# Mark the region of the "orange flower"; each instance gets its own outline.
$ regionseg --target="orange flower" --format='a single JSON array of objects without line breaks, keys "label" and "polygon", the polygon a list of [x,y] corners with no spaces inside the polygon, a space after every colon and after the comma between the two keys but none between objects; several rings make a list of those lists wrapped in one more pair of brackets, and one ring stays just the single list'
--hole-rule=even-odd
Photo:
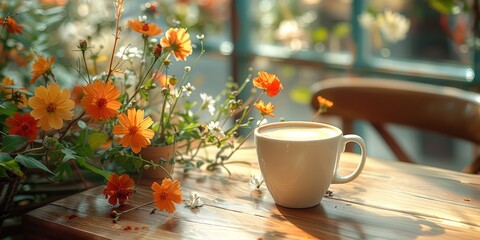
[{"label": "orange flower", "polygon": [[272,97],[277,95],[283,87],[283,86],[280,81],[276,76],[276,75],[261,71],[262,72],[258,72],[258,77],[253,80],[253,84],[254,86],[267,92],[268,96]]},{"label": "orange flower", "polygon": [[118,204],[123,204],[129,199],[130,199],[133,194],[134,182],[132,178],[130,178],[128,174],[123,174],[119,177],[116,173],[112,173],[110,176],[103,193],[106,199],[108,198],[109,204],[114,205]]},{"label": "orange flower", "polygon": [[50,84],[47,88],[40,86],[36,88],[34,96],[29,98],[28,103],[32,109],[31,114],[34,118],[39,120],[38,125],[44,130],[55,129],[59,129],[63,127],[63,120],[71,120],[73,116],[74,101],[70,99],[70,92],[66,89],[61,90],[59,84]]},{"label": "orange flower", "polygon": [[145,36],[150,37],[158,35],[162,33],[162,30],[154,23],[145,23],[139,20],[129,20],[128,22],[128,26],[133,30],[139,33],[141,33]]},{"label": "orange flower", "polygon": [[319,108],[327,110],[326,109],[333,107],[331,106],[333,106],[333,102],[327,99],[322,97],[323,96],[317,96],[317,100],[319,104]]},{"label": "orange flower", "polygon": [[120,95],[119,90],[109,81],[105,82],[97,80],[92,84],[85,85],[84,92],[85,95],[81,101],[81,103],[84,107],[87,114],[88,114],[95,120],[103,119],[104,120],[109,119],[113,117],[117,114],[121,104],[117,99]]},{"label": "orange flower", "polygon": [[35,82],[40,76],[44,75],[48,75],[52,74],[52,66],[55,60],[55,57],[50,57],[50,59],[43,58],[42,56],[39,56],[37,60],[33,63],[33,69],[31,72],[33,76],[32,77],[30,81],[30,83],[35,83]]},{"label": "orange flower", "polygon": [[0,86],[0,94],[4,94],[5,99],[11,100],[13,102],[17,103],[17,107],[21,109],[22,108],[28,105],[28,100],[25,94],[21,93],[24,92],[28,92],[28,89],[24,88],[16,89],[5,88],[9,86],[14,86],[14,81],[8,77],[4,77]]},{"label": "orange flower", "polygon": [[0,94],[7,94],[5,95],[11,94],[12,90],[13,89],[6,88],[4,87],[9,86],[13,86],[14,84],[14,80],[8,77],[4,77],[0,86]]},{"label": "orange flower", "polygon": [[81,104],[81,99],[86,95],[82,92],[84,91],[84,87],[81,85],[75,85],[72,89],[71,94],[71,98],[75,103],[75,105],[77,105]]},{"label": "orange flower", "polygon": [[171,89],[174,88],[174,85],[170,84],[169,81],[171,77],[172,76],[168,76],[168,77],[164,74],[160,72],[158,72],[153,74],[153,78],[159,83],[162,88],[166,88],[167,86]]},{"label": "orange flower", "polygon": [[154,191],[153,194],[156,209],[168,211],[166,212],[170,213],[174,213],[175,209],[174,203],[180,204],[182,201],[182,189],[180,188],[180,184],[178,180],[173,181],[168,178],[164,178],[161,185],[156,182],[153,182],[151,188]]},{"label": "orange flower", "polygon": [[22,29],[23,31],[23,26],[17,23],[12,17],[8,17],[4,23],[5,25],[6,23],[6,28],[9,32],[14,34],[17,33],[21,33]]},{"label": "orange flower", "polygon": [[254,104],[254,108],[255,106],[260,112],[262,116],[268,115],[272,117],[275,117],[274,110],[274,106],[270,101],[265,107],[264,102],[262,100],[257,103]]},{"label": "orange flower", "polygon": [[5,125],[11,128],[8,132],[8,134],[12,134],[27,137],[30,142],[35,140],[37,138],[38,134],[37,120],[32,117],[29,113],[21,114],[17,112],[16,111],[13,116],[6,119],[5,121]]},{"label": "orange flower", "polygon": [[41,4],[50,5],[63,6],[67,4],[68,2],[68,0],[39,0],[39,1]]},{"label": "orange flower", "polygon": [[190,38],[190,34],[185,31],[187,30],[183,28],[177,29],[179,28],[170,28],[165,34],[165,36],[161,40],[161,44],[163,48],[166,48],[173,52],[174,56],[177,61],[180,60],[186,61],[187,57],[192,53],[192,47]]},{"label": "orange flower", "polygon": [[118,118],[120,122],[120,125],[115,125],[113,129],[113,133],[117,135],[124,135],[120,142],[124,148],[130,146],[134,153],[139,153],[141,149],[151,144],[150,139],[152,139],[154,135],[154,131],[148,128],[153,124],[153,120],[149,117],[144,119],[144,110],[138,110],[138,111],[134,108],[129,108],[128,111],[128,116],[124,113],[120,114]]}]

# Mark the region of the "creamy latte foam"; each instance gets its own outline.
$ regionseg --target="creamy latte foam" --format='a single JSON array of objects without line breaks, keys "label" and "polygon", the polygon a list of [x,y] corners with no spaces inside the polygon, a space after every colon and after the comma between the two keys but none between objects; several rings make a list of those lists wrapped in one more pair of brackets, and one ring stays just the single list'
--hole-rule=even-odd
[{"label": "creamy latte foam", "polygon": [[271,138],[286,140],[300,140],[298,141],[307,140],[315,140],[329,138],[338,134],[335,130],[328,128],[324,128],[302,127],[286,127],[282,128],[275,128],[261,131],[261,135]]}]

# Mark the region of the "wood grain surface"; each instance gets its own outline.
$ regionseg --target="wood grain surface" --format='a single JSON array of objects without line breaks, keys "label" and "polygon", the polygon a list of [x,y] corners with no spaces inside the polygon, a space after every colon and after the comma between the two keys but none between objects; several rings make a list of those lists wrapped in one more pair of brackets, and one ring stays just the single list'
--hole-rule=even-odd
[{"label": "wood grain surface", "polygon": [[[113,223],[110,215],[111,209],[124,210],[152,201],[152,193],[149,186],[139,186],[135,195],[127,204],[119,208],[110,207],[102,194],[103,185],[57,201],[28,213],[23,217],[23,224],[28,238],[37,239],[282,239],[480,239],[480,176],[467,174],[412,164],[380,160],[369,158],[361,175],[351,183],[330,185],[332,196],[323,198],[321,204],[315,207],[306,209],[289,209],[275,205],[267,189],[263,185],[258,192],[248,184],[250,173],[259,173],[254,147],[238,151],[232,160],[247,161],[252,165],[233,164],[228,167],[232,172],[231,176],[223,172],[194,171],[184,175],[180,168],[175,174],[175,178],[180,179],[185,199],[193,192],[198,192],[206,204],[200,208],[192,209],[183,204],[177,205],[177,211],[172,214],[157,211],[152,215],[153,204],[145,206],[124,214],[118,223]],[[341,170],[347,172],[355,167],[359,158],[357,154],[344,153],[341,158]]]}]

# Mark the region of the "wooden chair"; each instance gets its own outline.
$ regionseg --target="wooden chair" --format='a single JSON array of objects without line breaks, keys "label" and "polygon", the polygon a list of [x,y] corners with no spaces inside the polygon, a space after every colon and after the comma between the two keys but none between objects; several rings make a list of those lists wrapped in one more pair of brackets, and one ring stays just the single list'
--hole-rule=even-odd
[{"label": "wooden chair", "polygon": [[[334,106],[323,114],[341,116],[344,131],[348,133],[353,131],[352,123],[356,119],[366,120],[378,131],[399,161],[413,162],[396,141],[390,132],[384,127],[388,124],[394,124],[403,125],[452,137],[466,140],[476,145],[480,144],[480,95],[475,93],[449,87],[444,87],[396,80],[349,77],[324,80],[314,84],[311,105],[314,110],[318,109],[317,96],[322,96],[334,102]],[[477,157],[470,166],[465,168],[463,172],[474,173],[480,172],[480,157]]]}]

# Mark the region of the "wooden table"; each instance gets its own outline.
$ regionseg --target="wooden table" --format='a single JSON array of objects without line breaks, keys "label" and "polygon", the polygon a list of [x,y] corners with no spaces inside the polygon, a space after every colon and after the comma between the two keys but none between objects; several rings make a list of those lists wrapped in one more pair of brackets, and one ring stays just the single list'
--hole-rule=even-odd
[{"label": "wooden table", "polygon": [[[289,209],[275,205],[271,196],[265,187],[259,192],[251,188],[248,183],[250,173],[258,170],[255,150],[251,148],[241,150],[234,155],[234,160],[246,160],[252,162],[251,166],[231,165],[232,177],[224,173],[213,173],[202,171],[192,172],[185,176],[179,171],[176,176],[181,182],[185,200],[193,190],[198,192],[208,204],[197,209],[191,209],[184,204],[177,205],[177,211],[173,214],[158,211],[151,215],[152,204],[124,214],[118,223],[113,223],[110,214],[112,209],[102,195],[103,185],[57,201],[28,213],[23,217],[23,224],[29,238],[61,239],[262,239],[405,239],[480,239],[480,176],[397,162],[385,161],[369,158],[360,177],[352,182],[345,184],[331,185],[332,196],[323,198],[321,204],[315,207],[306,209]],[[122,210],[143,204],[152,200],[151,190],[147,186],[139,187],[135,195]],[[341,169],[346,171],[353,169],[359,156],[351,153],[343,153]]]}]

